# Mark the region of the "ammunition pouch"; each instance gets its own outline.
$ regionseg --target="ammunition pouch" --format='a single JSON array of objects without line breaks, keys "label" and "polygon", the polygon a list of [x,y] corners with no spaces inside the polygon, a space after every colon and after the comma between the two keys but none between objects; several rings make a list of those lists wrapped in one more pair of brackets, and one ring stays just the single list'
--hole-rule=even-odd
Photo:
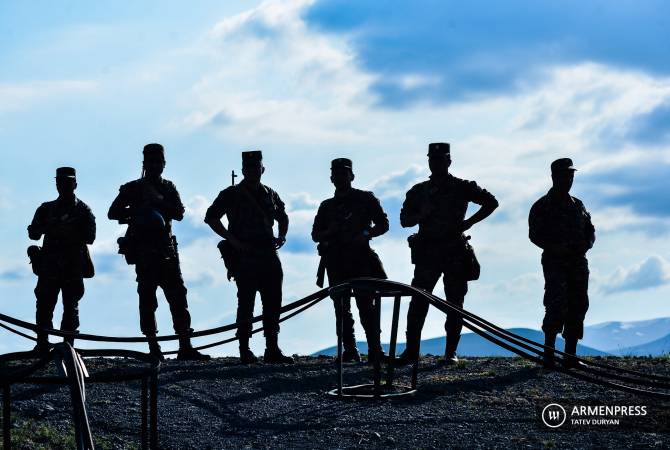
[{"label": "ammunition pouch", "polygon": [[27,254],[29,258],[33,273],[39,277],[42,258],[42,248],[36,245],[30,245],[27,250]]},{"label": "ammunition pouch", "polygon": [[138,253],[137,244],[134,237],[126,232],[126,235],[117,239],[117,243],[119,247],[118,253],[124,256],[125,260],[128,265],[132,265],[136,264],[138,257]]},{"label": "ammunition pouch", "polygon": [[317,251],[320,256],[319,264],[317,271],[317,278],[316,283],[319,288],[323,288],[325,279],[326,268],[326,264],[327,242],[320,242],[317,246]]},{"label": "ammunition pouch", "polygon": [[93,278],[95,274],[95,271],[92,259],[87,245],[84,244],[82,250],[82,278]]},{"label": "ammunition pouch", "polygon": [[425,238],[417,233],[408,237],[408,242],[411,252],[411,262],[416,265],[443,266],[454,263],[459,266],[457,270],[462,271],[464,278],[468,281],[476,280],[480,278],[481,267],[478,261],[473,246],[468,242],[470,237],[461,235],[455,239],[429,238]]},{"label": "ammunition pouch", "polygon": [[480,276],[481,268],[480,264],[477,258],[473,247],[469,242],[469,236],[465,243],[465,270],[466,280],[469,281],[478,280]]},{"label": "ammunition pouch", "polygon": [[223,238],[217,245],[225,266],[227,270],[227,277],[229,281],[236,276],[239,266],[239,254],[229,241]]}]

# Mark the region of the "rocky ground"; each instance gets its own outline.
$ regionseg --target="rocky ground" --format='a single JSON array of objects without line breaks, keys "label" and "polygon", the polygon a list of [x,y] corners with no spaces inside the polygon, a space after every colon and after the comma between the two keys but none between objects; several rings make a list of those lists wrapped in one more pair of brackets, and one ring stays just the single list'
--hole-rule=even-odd
[{"label": "rocky ground", "polygon": [[[670,403],[611,390],[590,384],[556,372],[550,372],[517,358],[468,358],[455,366],[443,367],[431,356],[422,359],[419,375],[419,390],[414,396],[382,400],[338,400],[324,394],[336,386],[336,370],[331,358],[301,357],[296,365],[278,366],[262,365],[242,366],[233,358],[224,358],[202,363],[185,363],[169,360],[160,371],[159,426],[161,448],[178,449],[239,448],[443,448],[447,447],[476,448],[670,448]],[[17,384],[12,387],[14,448],[72,448],[69,394],[65,387]],[[87,385],[87,406],[92,430],[99,448],[135,448],[139,447],[140,387],[138,382]],[[540,419],[541,410],[549,403],[560,403],[570,411],[573,405],[628,405],[647,406],[645,417],[620,417],[619,425],[573,425],[569,423],[551,430]],[[600,360],[637,370],[670,376],[670,359],[613,358]],[[368,383],[372,373],[366,365],[346,365],[345,384]],[[126,360],[86,359],[89,372],[112,371],[131,363]],[[401,369],[398,382],[409,383],[409,369]]]}]

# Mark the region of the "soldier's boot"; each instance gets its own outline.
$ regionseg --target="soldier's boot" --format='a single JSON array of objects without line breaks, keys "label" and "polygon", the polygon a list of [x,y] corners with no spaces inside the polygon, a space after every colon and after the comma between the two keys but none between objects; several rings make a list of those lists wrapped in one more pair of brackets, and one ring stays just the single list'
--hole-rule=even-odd
[{"label": "soldier's boot", "polygon": [[33,352],[39,354],[46,353],[49,351],[50,347],[48,339],[48,334],[39,332],[37,334],[37,339],[35,347],[33,348]]},{"label": "soldier's boot", "polygon": [[[68,337],[64,337],[63,342],[67,343],[72,347],[74,347],[75,337],[76,336],[66,336]],[[78,335],[78,331],[72,331],[72,333],[77,333]]]},{"label": "soldier's boot", "polygon": [[563,363],[566,368],[573,368],[579,365],[579,364],[575,356],[576,356],[577,339],[573,338],[565,338],[565,342],[564,353],[566,353]]},{"label": "soldier's boot", "polygon": [[553,349],[555,348],[556,337],[556,333],[545,332],[545,336],[544,345],[551,348],[544,348],[543,358],[544,366],[547,368],[553,368],[555,362]]},{"label": "soldier's boot", "polygon": [[250,350],[249,345],[249,337],[239,337],[239,348],[240,360],[242,364],[253,364],[258,362],[258,357]]},{"label": "soldier's boot", "polygon": [[148,341],[149,351],[150,355],[157,359],[158,361],[163,362],[165,361],[165,358],[162,352],[162,350],[158,342],[155,338],[155,336],[150,336]]},{"label": "soldier's boot", "polygon": [[180,336],[179,341],[179,348],[177,356],[177,360],[205,361],[211,359],[210,355],[203,354],[198,351],[192,347],[191,341],[189,336]]},{"label": "soldier's boot", "polygon": [[[342,356],[343,362],[361,362],[361,356],[356,344],[355,335],[351,334],[343,339],[343,351]],[[340,362],[336,359],[336,363]]]},{"label": "soldier's boot", "polygon": [[419,357],[420,347],[420,335],[416,336],[414,333],[407,332],[406,337],[406,347],[404,351],[400,354],[395,363],[399,365],[407,365],[414,364]]},{"label": "soldier's boot", "polygon": [[[342,356],[343,362],[347,363],[348,362],[361,362],[361,356],[359,350],[356,346],[351,347],[346,347],[343,349]],[[336,358],[336,362],[340,362],[337,360]]]},{"label": "soldier's boot", "polygon": [[446,365],[452,365],[457,364],[459,360],[456,353],[461,334],[462,328],[462,324],[455,324],[452,329],[449,329],[446,335],[445,350],[444,361],[439,361]]},{"label": "soldier's boot", "polygon": [[266,349],[264,353],[264,362],[270,364],[293,364],[294,360],[292,357],[284,355],[278,345],[278,337],[275,333],[270,335],[266,335]]},{"label": "soldier's boot", "polygon": [[376,336],[368,336],[368,359],[367,364],[372,365],[377,357],[380,363],[387,362],[388,358],[384,352],[378,335]]}]

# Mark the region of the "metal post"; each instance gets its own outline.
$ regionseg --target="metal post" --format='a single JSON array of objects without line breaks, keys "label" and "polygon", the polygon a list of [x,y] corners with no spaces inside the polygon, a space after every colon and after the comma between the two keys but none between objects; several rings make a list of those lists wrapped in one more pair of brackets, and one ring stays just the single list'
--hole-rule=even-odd
[{"label": "metal post", "polygon": [[148,419],[147,414],[148,410],[148,382],[147,377],[143,377],[141,383],[141,450],[148,450]]},{"label": "metal post", "polygon": [[[381,394],[381,355],[379,351],[375,351],[373,357],[374,379],[374,396],[378,398]],[[380,333],[381,315],[381,295],[379,293],[373,300],[374,313],[375,337],[379,344],[380,349],[381,347],[381,337]]]},{"label": "metal post", "polygon": [[338,384],[338,396],[342,396],[343,382],[343,354],[342,350],[343,340],[342,336],[343,332],[343,306],[344,296],[342,295],[338,297],[337,303],[338,301],[337,328],[337,346],[338,364],[337,368]]},{"label": "metal post", "polygon": [[394,299],[392,322],[389,352],[389,361],[392,362],[388,365],[387,372],[386,385],[390,387],[393,383],[394,371],[394,366],[393,362],[396,355],[397,337],[399,322],[399,313],[401,301],[401,295],[396,295]]},{"label": "metal post", "polygon": [[3,448],[7,450],[11,449],[11,387],[8,383],[3,386]]},{"label": "metal post", "polygon": [[151,374],[150,387],[150,449],[154,450],[158,449],[158,434],[157,411],[158,405],[157,398],[158,378],[155,372]]}]

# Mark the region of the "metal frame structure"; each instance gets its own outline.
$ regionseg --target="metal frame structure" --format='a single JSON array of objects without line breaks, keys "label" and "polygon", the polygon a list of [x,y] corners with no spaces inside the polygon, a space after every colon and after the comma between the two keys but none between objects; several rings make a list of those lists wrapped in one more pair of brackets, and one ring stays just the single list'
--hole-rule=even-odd
[{"label": "metal frame structure", "polygon": [[[27,367],[12,368],[10,372],[5,365],[10,362],[22,362],[34,359],[37,355],[32,352],[18,352],[0,355],[0,363],[2,367],[3,409],[3,448],[9,450],[11,446],[11,388],[12,384],[69,385],[72,400],[73,418],[77,448],[88,450],[94,448],[85,406],[85,394],[84,379],[90,383],[101,383],[141,381],[141,432],[140,441],[142,449],[158,449],[158,374],[160,370],[160,361],[144,353],[126,350],[86,350],[74,349],[67,343],[54,344],[52,349]],[[104,375],[88,374],[83,359],[90,357],[117,357],[130,358],[149,365],[136,371],[125,371],[118,373]],[[54,362],[61,376],[35,376],[34,373],[47,366],[50,362]],[[72,355],[68,363],[67,354]]]},{"label": "metal frame structure", "polygon": [[[11,443],[11,385],[17,383],[56,384],[69,384],[73,408],[73,416],[78,449],[94,449],[86,412],[84,382],[115,382],[137,380],[142,382],[141,401],[142,420],[141,431],[142,448],[158,448],[158,417],[157,410],[159,361],[147,354],[126,350],[76,350],[66,343],[55,345],[46,356],[39,357],[37,362],[9,371],[6,363],[12,361],[26,361],[36,358],[35,352],[20,352],[0,355],[0,383],[3,389],[3,432],[4,448],[9,450]],[[553,370],[590,383],[622,391],[666,400],[670,400],[670,377],[644,373],[570,355],[513,333],[419,288],[393,281],[370,278],[357,278],[319,291],[282,307],[280,322],[290,319],[330,296],[342,301],[357,291],[374,292],[375,315],[380,325],[382,298],[394,297],[390,353],[391,363],[395,359],[400,303],[403,296],[419,296],[444,314],[456,314],[463,317],[464,326],[487,340],[541,366],[543,353],[551,352],[559,363]],[[414,361],[410,386],[394,386],[394,366],[390,363],[386,373],[386,383],[382,385],[381,361],[377,358],[373,363],[373,383],[355,386],[343,386],[342,333],[338,333],[338,347],[337,388],[328,393],[337,398],[363,398],[380,399],[416,393],[417,383],[418,359]],[[16,329],[10,325],[34,332],[41,332],[64,338],[100,342],[133,343],[148,342],[146,337],[119,337],[67,332],[53,329],[42,329],[31,323],[0,313],[0,327],[35,342],[36,338]],[[129,357],[149,364],[148,368],[138,372],[123,371],[109,376],[95,375],[89,376],[82,358],[95,356],[110,357]],[[234,330],[243,323],[233,323],[192,333],[190,337],[203,337]],[[32,375],[53,360],[60,372],[61,377],[37,377]],[[199,351],[237,340],[230,338],[195,347]],[[177,334],[152,338],[158,341],[170,341],[178,339]],[[578,362],[576,367],[568,368],[567,357]],[[264,319],[259,315],[244,323],[257,323]],[[251,332],[256,334],[264,329],[260,326]],[[336,324],[342,331],[342,319]]]}]

